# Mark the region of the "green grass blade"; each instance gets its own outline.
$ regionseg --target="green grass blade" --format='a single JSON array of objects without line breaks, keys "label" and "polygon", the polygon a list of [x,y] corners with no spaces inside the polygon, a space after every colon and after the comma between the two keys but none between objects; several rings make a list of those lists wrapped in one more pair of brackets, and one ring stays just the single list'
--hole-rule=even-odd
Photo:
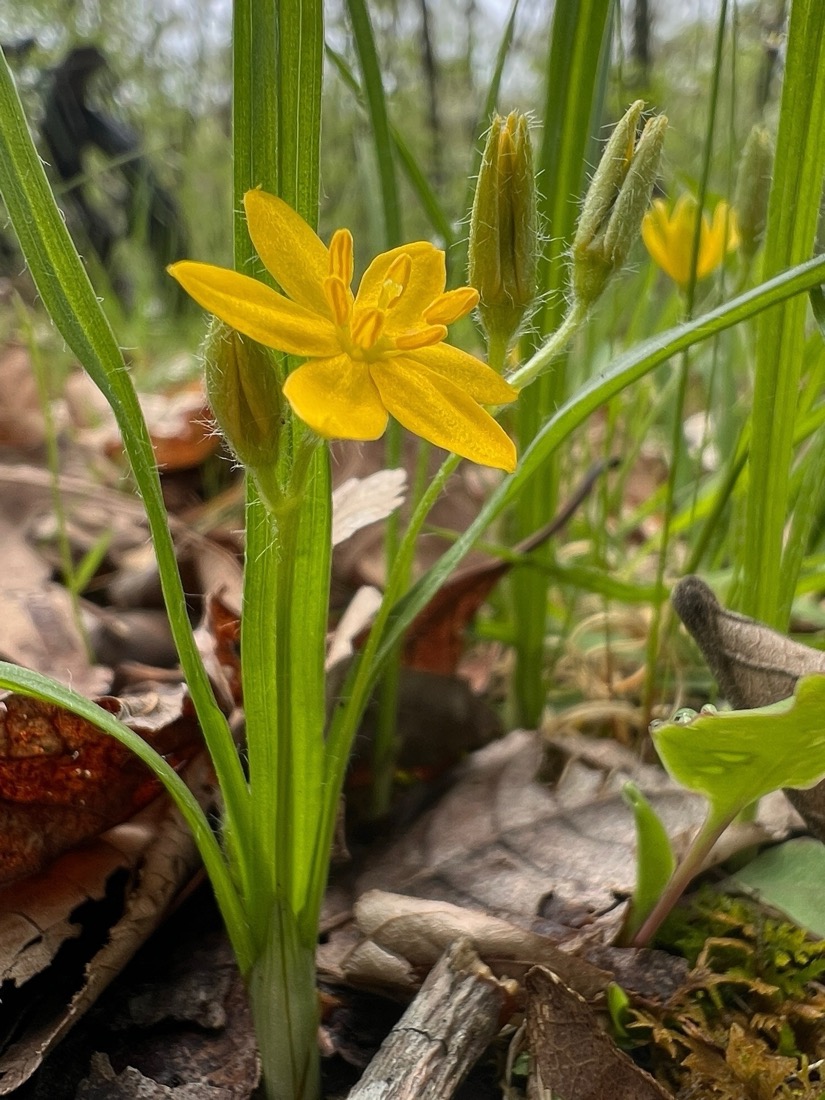
[{"label": "green grass blade", "polygon": [[203,811],[192,793],[171,765],[142,738],[97,704],[53,680],[32,671],[0,661],[0,687],[54,704],[88,721],[118,741],[135,754],[161,782],[190,828],[209,875],[227,925],[242,972],[247,972],[252,962],[251,946],[239,899],[219,845]]},{"label": "green grass blade", "polygon": [[[497,108],[501,83],[506,62],[512,45],[520,0],[514,0],[498,48],[491,78],[487,90],[484,104],[476,128],[476,139],[474,143],[467,187],[464,200],[462,214],[468,217],[473,204],[476,180],[480,169],[484,147],[484,138],[491,124],[492,118]],[[462,259],[462,267],[466,267],[466,239]]]},{"label": "green grass blade", "polygon": [[702,343],[719,333],[805,292],[825,279],[825,257],[819,257],[797,266],[752,289],[706,314],[650,338],[617,358],[608,370],[594,377],[550,418],[521,459],[517,471],[496,488],[476,518],[429,572],[422,577],[394,610],[377,658],[380,662],[388,648],[397,643],[404,630],[488,527],[542,469],[555,452],[597,409],[684,349]]},{"label": "green grass blade", "polygon": [[347,6],[362,74],[362,81],[371,123],[371,134],[376,156],[384,216],[385,246],[391,248],[402,242],[400,201],[398,191],[386,99],[376,45],[366,0],[347,0]]},{"label": "green grass blade", "polygon": [[[246,556],[241,648],[250,779],[257,839],[255,856],[258,873],[254,927],[264,936],[276,891],[299,915],[306,897],[321,789],[324,711],[323,641],[326,623],[330,549],[329,528],[330,497],[327,450],[319,446],[311,456],[307,492],[297,505],[306,471],[305,428],[291,417],[283,426],[284,438],[277,477],[284,495],[282,514],[273,521],[262,504],[252,478],[248,479]],[[234,9],[240,32],[234,42],[235,106],[236,268],[244,271],[253,251],[241,210],[242,193],[261,182],[295,208],[312,227],[317,224],[319,184],[319,136],[323,43],[322,5],[316,0],[241,0]],[[256,140],[261,118],[271,119],[273,137],[263,144]],[[308,915],[307,935],[314,936],[314,916]]]},{"label": "green grass blade", "polygon": [[[584,184],[588,151],[602,117],[603,69],[608,63],[612,0],[571,0],[555,5],[548,58],[543,138],[536,165],[539,219],[548,240],[539,263],[538,284],[545,301],[535,320],[538,336],[542,338],[560,326],[566,306],[567,259]],[[544,640],[546,625],[546,583],[539,571],[517,571],[512,580],[516,645],[513,693],[518,720],[529,727],[537,723],[544,701]],[[535,383],[530,400],[521,402],[516,413],[519,448],[526,448],[548,417],[567,397],[565,358],[561,355],[553,368]],[[555,511],[558,498],[558,471],[552,462],[539,479],[533,481],[516,502],[511,535],[515,543],[542,525]],[[548,546],[538,556],[548,562],[552,559],[552,548]]]},{"label": "green grass blade", "polygon": [[[444,242],[445,249],[453,248],[456,237],[455,230],[439,199],[408,145],[396,126],[390,122],[390,135],[398,160],[406,175],[409,184],[416,195],[435,232]],[[333,64],[344,83],[351,91],[362,109],[366,111],[362,90],[346,59],[327,44],[326,56]]]},{"label": "green grass blade", "polygon": [[[783,531],[787,520],[789,478],[793,455],[793,435],[803,351],[806,300],[802,297],[789,301],[780,311],[761,316],[757,328],[749,485],[747,499],[743,570],[743,611],[781,630],[785,625],[797,577],[782,570]],[[791,10],[787,56],[763,264],[766,278],[811,256],[817,227],[825,166],[825,143],[821,140],[825,124],[825,5],[819,0],[794,0]]]},{"label": "green grass blade", "polygon": [[247,788],[230,730],[217,705],[192,634],[149,434],[134,387],[115,339],[55,203],[40,160],[31,139],[8,65],[0,52],[0,191],[40,296],[61,335],[111,405],[147,514],[173,637],[204,735],[223,790],[228,821],[235,830],[244,828]]}]

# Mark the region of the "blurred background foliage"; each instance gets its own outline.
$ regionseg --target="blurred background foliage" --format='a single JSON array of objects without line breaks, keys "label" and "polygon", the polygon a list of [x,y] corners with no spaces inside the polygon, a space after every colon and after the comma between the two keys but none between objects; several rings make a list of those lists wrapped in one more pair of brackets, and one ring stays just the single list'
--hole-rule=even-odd
[{"label": "blurred background foliage", "polygon": [[[34,127],[41,126],[52,73],[75,47],[95,45],[109,62],[89,81],[88,100],[120,123],[134,129],[163,186],[173,191],[181,208],[192,255],[224,263],[230,258],[229,71],[230,3],[223,0],[7,0],[0,11],[0,42],[13,48],[13,64]],[[505,0],[451,0],[372,0],[370,9],[391,117],[460,239],[467,217],[467,176],[474,166],[474,149],[489,120],[480,116],[508,13]],[[675,6],[664,0],[624,0],[615,6],[610,83],[605,99],[605,130],[639,96],[671,117],[667,170],[675,185],[695,189],[704,138],[717,4],[699,0]],[[720,88],[721,139],[710,182],[710,194],[730,195],[737,159],[752,124],[774,110],[776,76],[781,67],[782,0],[756,0],[736,6]],[[381,250],[380,194],[367,115],[331,61],[325,91],[321,233],[348,224],[367,255]],[[539,143],[552,3],[526,0],[519,6],[497,106],[503,113],[515,108],[531,112]],[[355,73],[358,63],[343,4],[328,4],[327,43]],[[433,227],[401,172],[403,237],[433,236]],[[89,155],[83,169],[99,191],[115,187],[101,155]]]},{"label": "blurred background foliage", "polygon": [[[105,265],[80,246],[139,379],[168,377],[179,370],[195,372],[203,315],[181,303],[162,271],[165,263],[182,256],[231,264],[230,0],[6,0],[0,11],[0,39],[8,51],[45,161],[56,167],[44,133],[56,75],[76,53],[94,61],[83,95],[91,110],[134,139],[129,152],[113,158],[89,147],[78,177],[54,181],[78,240],[83,239],[70,198],[79,183],[92,206],[113,229],[112,255]],[[666,580],[691,567],[736,585],[731,569],[743,537],[742,487],[714,495],[737,453],[752,399],[753,329],[742,326],[692,351],[684,404],[677,394],[676,370],[659,371],[615,399],[560,456],[558,486],[566,493],[594,458],[620,455],[622,468],[571,527],[565,546],[539,563],[550,585],[547,644],[554,660],[573,642],[586,651],[588,615],[620,606],[623,614],[598,625],[598,685],[588,671],[584,694],[613,694],[615,647],[605,658],[604,637],[616,629],[635,656],[625,669],[629,692],[635,660],[643,661],[651,609],[663,605],[665,591],[655,574],[669,466],[675,467]],[[541,149],[543,114],[555,77],[548,67],[554,5],[548,0],[468,0],[370,0],[368,5],[394,141],[393,162],[400,190],[399,239],[429,238],[448,250],[453,284],[463,281],[467,223],[483,137],[491,121],[485,103],[501,52],[505,58],[495,109],[529,112],[535,149]],[[599,144],[633,99],[671,119],[658,193],[672,202],[683,192],[704,192],[706,210],[733,197],[742,150],[755,123],[775,133],[784,59],[786,0],[613,0],[601,119],[588,145],[588,166],[598,163]],[[328,58],[322,136],[320,233],[325,239],[339,225],[353,229],[358,268],[389,244],[372,123],[360,92],[361,64],[349,15],[352,5],[335,0],[326,5]],[[573,343],[561,395],[570,394],[607,367],[623,349],[685,317],[686,301],[672,282],[649,260],[640,242]],[[721,268],[695,288],[694,317],[758,280],[760,266],[732,253]],[[821,518],[808,541],[799,597],[814,592],[825,541],[825,518]],[[129,164],[137,159],[163,199],[156,210],[163,231],[153,232],[153,206],[130,197]],[[825,365],[818,335],[807,345],[805,371],[811,405],[817,403]],[[8,229],[0,221],[0,264],[7,276],[23,271]],[[507,643],[519,637],[504,606],[480,631]],[[457,338],[483,356],[480,333],[468,322]],[[685,420],[682,445],[672,463],[673,423]],[[14,312],[0,310],[0,337],[14,330]],[[825,617],[809,600],[809,623],[823,626]],[[656,663],[655,644],[646,656],[648,685]],[[566,679],[578,695],[581,662]],[[650,717],[648,689],[639,728]],[[717,499],[720,515],[705,523]]]}]

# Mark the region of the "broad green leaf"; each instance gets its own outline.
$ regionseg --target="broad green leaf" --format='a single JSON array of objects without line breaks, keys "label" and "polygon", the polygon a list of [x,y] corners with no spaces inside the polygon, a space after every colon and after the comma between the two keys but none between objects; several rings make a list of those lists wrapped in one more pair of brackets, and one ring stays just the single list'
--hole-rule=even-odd
[{"label": "broad green leaf", "polygon": [[819,937],[825,937],[825,915],[822,902],[822,884],[825,879],[825,845],[810,837],[800,837],[768,849],[730,878],[734,886],[756,892],[761,901],[783,913],[793,921]]},{"label": "broad green leaf", "polygon": [[779,788],[810,788],[825,776],[825,675],[812,675],[801,679],[792,698],[762,708],[700,715],[688,724],[669,723],[655,730],[652,735],[658,754],[672,778],[685,787],[703,794],[711,804],[711,816],[717,821],[729,819],[750,803]]}]

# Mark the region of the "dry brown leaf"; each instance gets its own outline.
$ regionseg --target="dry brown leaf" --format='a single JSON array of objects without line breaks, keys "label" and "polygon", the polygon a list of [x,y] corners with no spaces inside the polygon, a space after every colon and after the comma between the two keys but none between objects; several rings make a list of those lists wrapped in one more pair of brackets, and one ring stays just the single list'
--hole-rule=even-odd
[{"label": "dry brown leaf", "polygon": [[[696,576],[687,576],[673,589],[672,602],[678,614],[698,644],[725,697],[736,708],[756,708],[777,702],[793,694],[798,679],[804,675],[825,672],[825,654],[796,642],[758,621],[730,611],[722,606],[709,586]],[[786,791],[788,798],[801,815],[812,834],[825,843],[825,780],[810,789]]]},{"label": "dry brown leaf", "polygon": [[566,987],[559,977],[547,969],[536,967],[526,977],[527,1001],[526,1020],[530,1047],[533,1057],[534,1095],[557,1095],[567,1100],[671,1100],[671,1095],[620,1050],[600,1027],[595,1014],[582,997]]},{"label": "dry brown leaf", "polygon": [[0,544],[3,548],[3,568],[0,577],[0,620],[3,624],[0,655],[4,659],[39,671],[88,694],[99,694],[107,690],[112,680],[109,669],[90,665],[83,640],[74,617],[69,594],[63,587],[52,582],[48,565],[26,540],[23,527],[28,513],[24,510],[13,513],[0,504]]},{"label": "dry brown leaf", "polygon": [[[584,960],[564,952],[547,937],[526,931],[501,919],[445,902],[427,901],[375,890],[362,895],[355,906],[355,920],[365,940],[354,948],[344,961],[343,970],[348,981],[374,981],[381,978],[379,950],[383,955],[393,981],[381,983],[395,985],[402,970],[398,964],[406,964],[402,986],[414,986],[421,968],[429,969],[453,940],[464,937],[470,940],[478,954],[496,973],[519,978],[530,966],[541,964],[553,968],[571,987],[590,998],[604,989],[611,976]],[[362,959],[367,968],[362,975]]]},{"label": "dry brown leaf", "polygon": [[406,472],[399,468],[380,470],[366,477],[349,479],[336,487],[333,494],[332,547],[340,545],[360,530],[387,517],[403,503],[406,483]]},{"label": "dry brown leaf", "polygon": [[[4,979],[4,996],[0,1006],[0,1034],[3,1050],[0,1060],[0,1095],[9,1095],[34,1073],[47,1052],[62,1038],[154,930],[200,866],[189,829],[164,796],[130,820],[59,858],[44,872],[0,889],[0,972]],[[189,763],[184,775],[204,809],[215,809],[214,776],[204,754]],[[72,954],[64,957],[63,946],[74,939],[78,943]]]},{"label": "dry brown leaf", "polygon": [[[462,766],[455,785],[438,803],[374,860],[358,879],[358,893],[375,888],[446,901],[511,918],[557,920],[563,926],[588,924],[600,914],[610,912],[609,922],[619,919],[616,897],[629,895],[635,881],[634,827],[631,814],[619,793],[626,780],[633,779],[649,798],[672,838],[684,844],[705,815],[704,800],[675,786],[658,767],[641,765],[630,752],[616,744],[579,737],[553,738],[548,760],[535,733],[517,731],[477,752]],[[543,784],[535,776],[552,764],[557,776],[551,786]]]},{"label": "dry brown leaf", "polygon": [[[132,752],[88,722],[52,704],[9,693],[0,701],[0,830],[4,839],[0,855],[0,884],[40,870],[54,857],[133,815],[159,793],[158,782]],[[128,699],[101,699],[100,704],[117,715],[163,754],[180,764],[199,750],[201,743],[195,720],[184,711],[184,689],[181,685],[164,693],[148,692]]]},{"label": "dry brown leaf", "polygon": [[[499,476],[496,472],[464,463],[450,480],[430,514],[429,521],[434,526],[461,532],[471,523]],[[364,584],[382,588],[385,582],[384,534],[381,528],[365,528],[335,550],[333,576],[353,591]],[[384,469],[386,456],[383,439],[368,443],[335,442],[332,446],[334,483],[339,484],[352,477],[365,477]],[[416,572],[426,569],[438,559],[450,543],[439,535],[427,535],[418,540],[416,547]],[[410,479],[415,475],[419,441],[405,432],[404,447],[401,465]],[[444,453],[433,448],[430,458],[429,473],[433,477],[440,466]],[[465,562],[486,560],[483,554],[472,554]],[[408,504],[400,510],[406,515]]]},{"label": "dry brown leaf", "polygon": [[0,349],[0,446],[26,450],[41,446],[46,438],[45,420],[36,381],[28,351],[22,345],[11,343]]}]

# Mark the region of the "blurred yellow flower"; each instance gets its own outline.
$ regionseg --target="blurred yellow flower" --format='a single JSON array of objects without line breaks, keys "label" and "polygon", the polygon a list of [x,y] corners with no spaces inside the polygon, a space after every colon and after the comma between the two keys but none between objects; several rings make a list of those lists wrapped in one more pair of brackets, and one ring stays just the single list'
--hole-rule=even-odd
[{"label": "blurred yellow flower", "polygon": [[327,248],[305,221],[283,201],[259,189],[246,193],[244,200],[250,236],[263,263],[289,297],[252,278],[217,266],[189,261],[178,262],[168,269],[194,300],[240,332],[265,345],[309,360],[289,374],[283,391],[296,414],[323,437],[368,440],[382,436],[390,414],[415,434],[477,463],[512,471],[517,461],[514,444],[483,406],[512,402],[518,394],[495,371],[472,356],[444,343],[448,325],[469,313],[478,303],[478,292],[468,287],[445,292],[445,254],[427,242],[414,242],[378,255],[367,269],[353,295],[353,241],[348,229],[336,230]]},{"label": "blurred yellow flower", "polygon": [[[656,199],[642,221],[642,237],[649,253],[660,268],[684,290],[690,282],[692,251],[699,205],[692,196],[685,194],[677,200],[671,213],[663,200]],[[702,213],[699,244],[696,262],[696,281],[706,278],[721,265],[727,252],[738,248],[739,240],[734,211],[727,202],[721,201],[716,204],[711,221],[706,213]]]}]

